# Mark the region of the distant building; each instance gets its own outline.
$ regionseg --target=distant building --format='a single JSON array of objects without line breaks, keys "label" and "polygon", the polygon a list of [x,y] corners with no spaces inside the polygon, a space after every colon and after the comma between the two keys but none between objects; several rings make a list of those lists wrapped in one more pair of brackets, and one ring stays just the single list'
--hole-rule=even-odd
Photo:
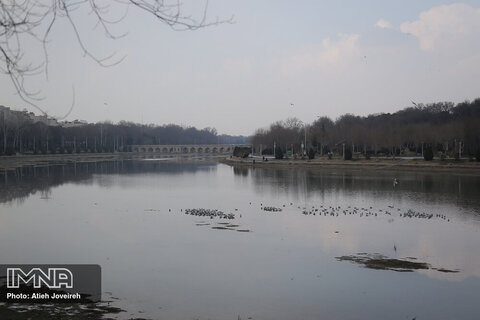
[{"label": "distant building", "polygon": [[38,116],[36,115],[32,112],[26,112],[25,115],[34,123],[40,122],[43,123],[48,126],[58,126],[60,125],[55,118],[49,117],[46,115],[42,115]]},{"label": "distant building", "polygon": [[13,110],[8,107],[7,107],[0,105],[0,112],[2,112],[6,113],[7,117],[11,116],[15,116],[19,119],[21,118],[30,120],[33,124],[38,122],[43,123],[48,126],[59,126],[59,124],[56,119],[52,117],[48,117],[47,115],[41,115],[37,116],[32,112],[28,112],[27,108],[22,110],[23,111]]},{"label": "distant building", "polygon": [[10,110],[10,108],[8,107],[6,107],[2,105],[0,105],[0,111],[2,112],[6,111],[4,112],[9,112]]}]

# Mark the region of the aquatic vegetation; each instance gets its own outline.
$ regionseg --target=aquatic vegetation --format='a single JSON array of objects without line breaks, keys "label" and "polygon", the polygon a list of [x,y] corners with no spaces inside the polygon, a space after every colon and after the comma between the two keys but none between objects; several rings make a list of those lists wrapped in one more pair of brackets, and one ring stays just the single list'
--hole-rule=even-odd
[{"label": "aquatic vegetation", "polygon": [[213,226],[212,229],[223,230],[235,230],[233,229],[222,226]]},{"label": "aquatic vegetation", "polygon": [[116,307],[110,306],[108,302],[100,302],[98,303],[91,303],[81,304],[77,303],[39,304],[11,303],[7,303],[0,305],[0,319],[8,319],[12,320],[29,319],[45,320],[52,319],[69,319],[73,320],[90,319],[94,320],[107,319],[111,319],[110,317],[126,311]]},{"label": "aquatic vegetation", "polygon": [[428,263],[424,262],[410,261],[417,259],[412,257],[401,259],[397,259],[389,258],[383,255],[376,253],[372,254],[364,253],[360,253],[356,255],[342,256],[335,258],[339,261],[348,261],[362,265],[367,268],[371,269],[384,270],[389,270],[399,272],[411,272],[415,270],[430,270],[428,269],[436,270],[442,272],[450,272],[452,273],[459,272],[459,270],[450,270],[443,268],[435,268],[431,267]]}]

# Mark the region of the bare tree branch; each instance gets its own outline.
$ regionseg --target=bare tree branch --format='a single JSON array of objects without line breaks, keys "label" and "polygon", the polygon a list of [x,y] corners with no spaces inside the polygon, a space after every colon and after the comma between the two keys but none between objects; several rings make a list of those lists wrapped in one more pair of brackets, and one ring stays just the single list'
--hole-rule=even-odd
[{"label": "bare tree branch", "polygon": [[[115,52],[104,57],[99,57],[91,51],[88,45],[83,39],[82,32],[72,16],[74,11],[81,8],[87,9],[96,20],[94,29],[100,28],[108,39],[117,39],[123,37],[126,33],[116,35],[112,30],[112,26],[120,23],[125,19],[132,8],[143,11],[175,30],[193,30],[222,23],[229,23],[233,22],[233,17],[224,20],[218,19],[211,21],[207,21],[208,0],[205,3],[203,13],[200,19],[196,19],[182,13],[182,5],[179,1],[155,0],[82,0],[73,1],[63,0],[53,0],[49,2],[38,0],[6,0],[0,2],[0,72],[10,77],[12,83],[19,97],[28,104],[46,115],[45,108],[38,105],[42,99],[39,91],[31,91],[25,85],[25,78],[39,73],[44,73],[48,81],[48,70],[49,60],[48,49],[49,37],[54,27],[59,20],[66,20],[70,25],[74,36],[84,55],[91,59],[101,66],[106,67],[112,66],[122,62],[125,57],[117,58],[114,62]],[[24,57],[24,50],[22,46],[27,36],[39,42],[43,48],[43,61],[34,65]],[[123,12],[118,18],[112,18],[112,11],[116,11]]]}]

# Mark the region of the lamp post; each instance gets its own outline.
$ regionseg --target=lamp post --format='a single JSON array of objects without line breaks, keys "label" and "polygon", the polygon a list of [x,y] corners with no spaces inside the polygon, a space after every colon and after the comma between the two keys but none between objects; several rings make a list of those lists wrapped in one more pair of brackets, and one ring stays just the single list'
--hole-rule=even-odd
[{"label": "lamp post", "polygon": [[303,123],[304,129],[304,140],[302,144],[303,153],[304,157],[307,153],[306,151],[307,145],[307,124]]},{"label": "lamp post", "polygon": [[305,124],[304,127],[304,131],[305,135],[304,140],[304,156],[306,155],[307,141],[307,124]]}]

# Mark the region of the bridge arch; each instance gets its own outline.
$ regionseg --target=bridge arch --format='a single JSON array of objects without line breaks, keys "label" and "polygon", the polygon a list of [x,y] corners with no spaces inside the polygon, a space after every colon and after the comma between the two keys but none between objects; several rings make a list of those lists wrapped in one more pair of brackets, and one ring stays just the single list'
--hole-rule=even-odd
[{"label": "bridge arch", "polygon": [[201,154],[216,154],[214,155],[230,153],[233,151],[234,147],[233,145],[219,145],[211,144],[209,145],[130,145],[129,148],[132,152],[142,153],[146,153],[183,154],[192,154],[196,153]]}]

